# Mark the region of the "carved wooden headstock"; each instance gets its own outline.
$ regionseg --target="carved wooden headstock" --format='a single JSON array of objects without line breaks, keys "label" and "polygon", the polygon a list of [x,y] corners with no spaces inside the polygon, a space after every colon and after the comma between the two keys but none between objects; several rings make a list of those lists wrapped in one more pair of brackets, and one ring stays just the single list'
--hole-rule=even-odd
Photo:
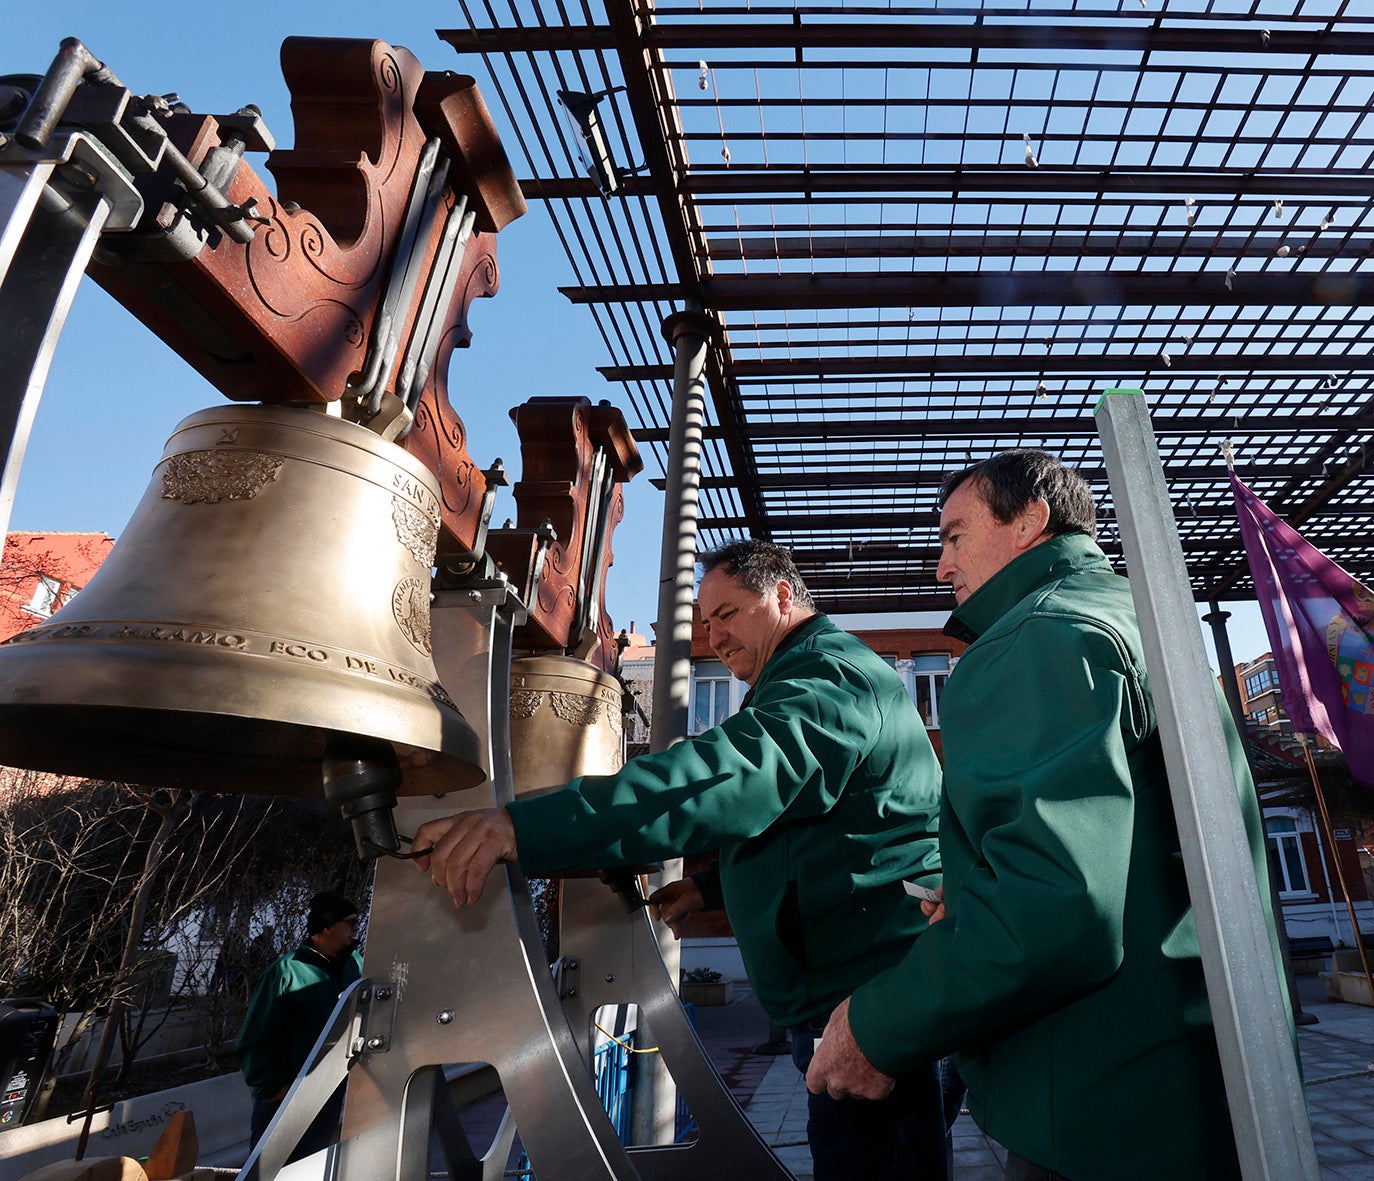
[{"label": "carved wooden headstock", "polygon": [[[234,205],[251,206],[254,231],[247,244],[195,222],[168,169],[141,179],[147,210],[137,230],[113,243],[90,273],[227,397],[242,401],[325,403],[341,399],[362,372],[399,247],[414,180],[427,139],[438,138],[451,166],[429,237],[418,250],[421,276],[429,276],[439,250],[444,214],[465,194],[475,218],[442,322],[443,328],[406,444],[441,480],[445,552],[472,551],[478,539],[485,478],[467,453],[464,427],[447,398],[447,362],[453,348],[468,344],[467,309],[473,300],[498,290],[495,233],[526,210],[524,200],[473,79],[452,73],[426,73],[410,51],[381,42],[297,37],[283,43],[282,60],[296,123],[297,147],[272,152],[266,164],[279,182],[276,195],[246,161],[240,162],[226,193]],[[215,117],[170,111],[163,115],[169,137],[197,167],[235,138]],[[423,283],[405,306],[397,335],[403,345],[416,326]],[[385,394],[393,394],[401,375],[397,365]],[[206,243],[188,259],[183,244]]]},{"label": "carved wooden headstock", "polygon": [[488,551],[527,598],[531,616],[519,639],[524,647],[567,650],[608,671],[616,669],[619,656],[611,621],[603,607],[605,578],[613,561],[612,535],[624,514],[623,485],[643,468],[643,461],[620,411],[607,403],[594,405],[584,397],[545,397],[530,399],[511,412],[522,444],[522,478],[513,488],[518,511],[514,529],[492,531],[487,540]]}]

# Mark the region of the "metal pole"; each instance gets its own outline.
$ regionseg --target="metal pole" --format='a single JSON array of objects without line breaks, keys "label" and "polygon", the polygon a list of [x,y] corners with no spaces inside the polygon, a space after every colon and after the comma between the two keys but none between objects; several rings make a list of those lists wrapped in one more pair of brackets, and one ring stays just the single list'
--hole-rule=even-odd
[{"label": "metal pole", "polygon": [[1109,390],[1095,411],[1131,581],[1191,896],[1240,1164],[1246,1181],[1316,1181],[1319,1173],[1289,1021],[1211,677],[1162,468],[1143,395],[1134,390]]},{"label": "metal pole", "polygon": [[682,311],[667,317],[662,330],[675,351],[674,386],[664,504],[650,743],[651,751],[661,751],[687,735],[690,658],[701,452],[705,412],[705,364],[711,321],[699,311]]},{"label": "metal pole", "polygon": [[[1243,744],[1252,775],[1257,780],[1252,747],[1245,723],[1245,715],[1235,671],[1235,664],[1225,623],[1231,613],[1222,610],[1216,599],[1208,601],[1211,611],[1202,617],[1212,628],[1214,644],[1221,670],[1222,688]],[[1285,983],[1295,1024],[1308,1025],[1317,1023],[1318,1019],[1302,1008],[1281,901],[1274,877],[1269,874],[1270,904],[1275,920]]]},{"label": "metal pole", "polygon": [[[650,751],[662,751],[688,735],[690,661],[697,538],[698,501],[703,429],[705,422],[705,367],[712,321],[699,310],[685,310],[666,317],[662,329],[674,352],[674,386],[664,504],[650,737]],[[636,1144],[672,1143],[676,1118],[676,1088],[662,1062],[655,1056],[652,1067],[642,1066],[635,1087],[632,1109],[633,1138]],[[675,989],[678,984],[681,958],[679,944],[666,926],[655,924],[655,933],[668,977]],[[673,859],[649,879],[649,891],[682,877],[682,860]]]},{"label": "metal pole", "polygon": [[1324,793],[1320,783],[1308,736],[1304,734],[1299,734],[1316,799],[1319,806],[1322,826],[1327,838],[1331,864],[1335,869],[1338,881],[1348,913],[1353,939],[1371,995],[1374,998],[1374,980],[1364,945],[1362,933],[1357,920],[1353,902],[1346,882]]},{"label": "metal pole", "polygon": [[1235,665],[1225,621],[1230,618],[1230,613],[1223,610],[1214,598],[1209,603],[1210,611],[1201,618],[1211,626],[1221,679],[1222,689],[1238,730],[1245,742],[1248,751],[1249,743],[1246,735],[1243,705],[1235,673]]}]

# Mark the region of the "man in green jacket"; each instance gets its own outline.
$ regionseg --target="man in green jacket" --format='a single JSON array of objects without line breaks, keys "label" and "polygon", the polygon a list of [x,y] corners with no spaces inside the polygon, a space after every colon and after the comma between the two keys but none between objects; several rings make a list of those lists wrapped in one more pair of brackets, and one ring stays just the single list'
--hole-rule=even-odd
[{"label": "man in green jacket", "polygon": [[[1095,510],[1087,483],[1043,451],[1005,452],[948,479],[942,493],[940,580],[951,582],[958,605],[945,632],[971,642],[948,680],[941,706],[945,769],[940,841],[944,872],[942,905],[925,904],[933,922],[902,963],[866,984],[836,1010],[808,1076],[808,1086],[835,1094],[877,1095],[910,1064],[956,1050],[976,1123],[1010,1150],[1006,1176],[1019,1181],[1234,1178],[1239,1171],[1179,841],[1130,590],[1095,543]],[[1266,881],[1258,809],[1244,758],[1226,717],[1258,879]]]},{"label": "man in green jacket", "polygon": [[[250,1149],[261,1138],[306,1060],[334,1009],[342,991],[361,977],[361,959],[356,950],[359,921],[357,908],[347,897],[327,890],[312,897],[306,920],[306,936],[295,950],[277,958],[258,980],[236,1045],[244,1078],[254,1097],[250,1133]],[[320,1150],[335,1140],[344,1097],[341,1089],[310,1126],[291,1158],[296,1159]]]},{"label": "man in green jacket", "polygon": [[[937,827],[939,771],[925,728],[899,675],[868,647],[817,612],[787,550],[752,540],[727,546],[705,557],[698,601],[712,648],[734,676],[752,687],[741,709],[716,727],[659,752],[636,758],[615,774],[580,778],[558,792],[432,822],[417,832],[415,847],[435,847],[419,864],[462,905],[480,898],[486,876],[498,861],[516,861],[528,875],[606,868],[719,850],[719,885],[754,992],[772,1019],[792,1032],[795,1060],[804,1071],[830,1010],[859,984],[901,960],[927,921],[902,879],[938,883]],[[895,1092],[881,1103],[815,1096],[808,1128],[817,1181],[947,1176],[944,1119],[933,1059],[905,1064]],[[703,900],[693,887],[655,894],[670,925]]]}]

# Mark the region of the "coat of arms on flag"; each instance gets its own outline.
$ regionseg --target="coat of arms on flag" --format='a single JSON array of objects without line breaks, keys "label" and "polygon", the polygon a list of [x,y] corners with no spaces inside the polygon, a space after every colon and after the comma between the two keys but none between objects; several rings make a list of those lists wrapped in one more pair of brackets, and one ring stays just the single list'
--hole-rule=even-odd
[{"label": "coat of arms on flag", "polygon": [[1374,597],[1358,583],[1353,583],[1352,592],[1360,618],[1354,621],[1343,612],[1337,612],[1327,629],[1328,653],[1341,679],[1343,694],[1347,708],[1358,714],[1374,714],[1374,653],[1374,643],[1370,642],[1374,629]]}]

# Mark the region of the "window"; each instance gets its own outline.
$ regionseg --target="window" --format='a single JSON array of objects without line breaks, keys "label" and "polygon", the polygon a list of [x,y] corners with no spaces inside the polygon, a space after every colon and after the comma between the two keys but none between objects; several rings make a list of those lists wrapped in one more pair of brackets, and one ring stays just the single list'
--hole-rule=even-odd
[{"label": "window", "polygon": [[1299,836],[1295,821],[1290,818],[1272,817],[1265,820],[1266,841],[1271,869],[1281,895],[1311,894]]},{"label": "window", "polygon": [[40,575],[32,600],[22,609],[40,618],[47,618],[62,606],[61,583],[45,575]]},{"label": "window", "polygon": [[1279,686],[1276,674],[1275,668],[1271,665],[1245,678],[1246,696],[1252,699],[1264,693],[1277,690]]},{"label": "window", "polygon": [[723,662],[712,660],[703,660],[693,663],[692,705],[688,731],[695,736],[717,725],[729,715],[732,678]]},{"label": "window", "polygon": [[951,667],[951,661],[948,653],[918,654],[912,657],[913,697],[918,710],[928,729],[939,729],[939,701]]}]

